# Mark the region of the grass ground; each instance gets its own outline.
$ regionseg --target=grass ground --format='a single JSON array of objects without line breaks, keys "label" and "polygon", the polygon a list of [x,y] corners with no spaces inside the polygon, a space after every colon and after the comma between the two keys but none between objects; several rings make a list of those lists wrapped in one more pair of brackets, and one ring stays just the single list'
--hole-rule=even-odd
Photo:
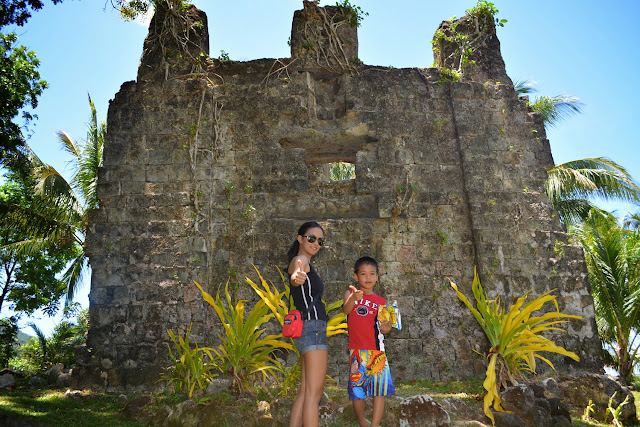
[{"label": "grass ground", "polygon": [[74,395],[66,394],[64,390],[54,390],[50,389],[34,390],[24,387],[19,387],[13,390],[5,390],[0,393],[0,425],[75,426],[111,426],[118,427],[141,426],[142,424],[130,421],[120,413],[124,405],[117,396],[87,391]]},{"label": "grass ground", "polygon": [[[64,390],[44,389],[32,389],[25,385],[19,385],[16,389],[0,391],[0,425],[75,426],[140,426],[145,425],[129,420],[123,412],[126,402],[116,394],[109,394],[87,391],[66,394]],[[464,400],[470,406],[482,408],[482,383],[476,380],[442,383],[420,380],[397,384],[397,397],[405,397],[426,393],[436,400],[451,396],[456,396]],[[180,401],[183,397],[179,395],[150,393],[151,403],[149,410],[153,411],[164,405]],[[332,401],[349,409],[349,402],[344,389],[328,385],[326,391]],[[600,423],[594,420],[586,421],[581,420],[582,414],[573,413],[573,425],[582,427],[605,426],[613,425]],[[344,427],[356,425],[351,411],[345,410],[344,415],[333,427]],[[231,395],[226,401],[221,401],[223,396],[217,396],[216,403],[226,405],[233,404],[234,399]],[[264,391],[254,396],[253,401],[270,400]],[[640,414],[640,392],[634,392],[638,414]],[[237,410],[248,411],[244,407]],[[393,404],[390,399],[389,405]]]}]

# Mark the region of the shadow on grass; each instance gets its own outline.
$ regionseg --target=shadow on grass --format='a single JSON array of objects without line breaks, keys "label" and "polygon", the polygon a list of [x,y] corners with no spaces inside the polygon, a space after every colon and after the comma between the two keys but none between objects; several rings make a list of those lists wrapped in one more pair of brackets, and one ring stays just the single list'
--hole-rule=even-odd
[{"label": "shadow on grass", "polygon": [[117,402],[117,397],[98,393],[86,392],[68,395],[59,390],[40,390],[15,389],[0,391],[0,425],[7,426],[15,425],[24,426],[34,425],[47,426],[141,426],[141,424],[127,420],[120,412],[123,404]]}]

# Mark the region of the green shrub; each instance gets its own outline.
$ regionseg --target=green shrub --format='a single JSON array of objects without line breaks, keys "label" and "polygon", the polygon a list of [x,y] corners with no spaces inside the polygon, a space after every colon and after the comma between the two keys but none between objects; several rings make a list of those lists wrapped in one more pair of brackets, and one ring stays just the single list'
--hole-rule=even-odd
[{"label": "green shrub", "polygon": [[[177,340],[173,330],[168,330],[169,335],[176,348],[176,357],[173,353],[170,346],[168,345],[169,352],[173,365],[168,368],[168,373],[162,374],[160,380],[167,382],[167,385],[172,385],[177,392],[187,393],[191,399],[196,392],[205,390],[212,379],[218,375],[212,372],[220,368],[212,360],[213,358],[209,348],[199,348],[197,344],[192,350],[189,340],[191,330],[191,325],[184,338],[179,335]],[[208,361],[204,359],[208,357]]]},{"label": "green shrub", "polygon": [[[539,334],[550,330],[563,331],[555,325],[566,322],[558,319],[582,319],[581,316],[565,314],[559,312],[555,296],[549,295],[552,291],[545,293],[525,304],[526,295],[517,299],[516,303],[507,310],[502,306],[499,295],[495,300],[488,300],[474,268],[474,280],[472,286],[472,291],[476,300],[477,310],[450,280],[450,285],[456,292],[458,297],[469,309],[484,331],[491,345],[487,355],[488,367],[483,385],[487,392],[484,399],[484,413],[496,424],[490,409],[492,405],[495,410],[505,412],[501,405],[500,388],[509,384],[517,384],[521,372],[535,373],[536,365],[535,358],[540,359],[555,369],[550,361],[536,353],[543,351],[558,353],[578,361],[579,357],[573,352],[566,350]],[[546,302],[553,302],[556,308],[555,312],[546,313],[538,317],[532,317],[532,313],[542,308]]]},{"label": "green shrub", "polygon": [[221,372],[229,376],[234,392],[239,393],[243,390],[248,390],[254,381],[263,381],[270,377],[277,379],[277,374],[282,372],[282,366],[275,353],[282,350],[294,351],[294,347],[291,343],[281,340],[281,334],[263,336],[265,324],[274,316],[263,299],[258,300],[245,319],[245,301],[232,301],[228,288],[228,281],[225,287],[225,294],[226,304],[220,299],[219,291],[215,298],[202,289],[199,283],[194,282],[201,292],[203,297],[215,310],[223,326],[225,334],[220,336],[221,344],[216,348],[209,349],[216,355],[214,361]]}]

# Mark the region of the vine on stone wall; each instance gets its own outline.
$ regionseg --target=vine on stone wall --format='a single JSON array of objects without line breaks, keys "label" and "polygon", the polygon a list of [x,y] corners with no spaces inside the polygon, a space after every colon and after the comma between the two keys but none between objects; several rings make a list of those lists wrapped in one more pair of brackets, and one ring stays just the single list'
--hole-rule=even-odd
[{"label": "vine on stone wall", "polygon": [[484,46],[489,38],[491,33],[495,31],[496,26],[504,26],[506,19],[499,19],[495,16],[499,13],[494,4],[485,0],[478,0],[477,5],[473,8],[466,10],[466,15],[460,19],[452,18],[448,22],[450,26],[437,29],[432,42],[435,58],[433,66],[441,69],[440,84],[459,81],[466,67],[475,65],[475,61],[471,59],[473,52],[479,48]]},{"label": "vine on stone wall", "polygon": [[319,0],[303,1],[304,7],[302,12],[305,20],[302,45],[308,52],[315,52],[318,65],[325,66],[331,69],[335,67],[334,62],[342,69],[353,73],[357,72],[356,66],[360,62],[358,58],[349,58],[345,51],[343,43],[338,34],[339,28],[344,25],[349,25],[353,27],[357,27],[365,14],[361,8],[352,5],[346,0],[342,4],[336,3],[338,13],[328,14],[325,9],[318,6]]},{"label": "vine on stone wall", "polygon": [[298,60],[295,58],[287,63],[286,63],[279,59],[275,60],[266,76],[264,78],[261,83],[262,86],[266,86],[269,82],[274,75],[276,79],[281,79],[284,83],[288,83],[291,79],[289,72],[289,67]]},{"label": "vine on stone wall", "polygon": [[392,220],[396,220],[409,206],[412,202],[414,197],[417,192],[417,186],[414,182],[409,182],[409,177],[407,173],[406,179],[404,184],[398,185],[396,199],[395,204],[392,210]]},{"label": "vine on stone wall", "polygon": [[152,49],[160,48],[161,58],[165,73],[165,80],[169,79],[170,70],[180,64],[189,64],[188,70],[180,76],[194,74],[205,75],[205,65],[209,57],[193,38],[204,31],[204,24],[202,20],[193,21],[189,16],[189,12],[193,6],[181,0],[156,0],[155,5],[157,15],[153,18],[162,17],[162,22],[156,22],[155,27],[161,30],[149,40]]}]

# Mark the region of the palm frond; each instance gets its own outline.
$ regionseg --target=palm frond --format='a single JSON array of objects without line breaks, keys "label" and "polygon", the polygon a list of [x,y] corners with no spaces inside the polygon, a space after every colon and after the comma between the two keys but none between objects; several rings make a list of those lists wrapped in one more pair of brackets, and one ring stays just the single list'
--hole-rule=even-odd
[{"label": "palm frond", "polygon": [[42,361],[43,365],[47,358],[48,350],[47,339],[43,331],[33,322],[29,322],[28,325],[34,332],[38,341],[42,355]]},{"label": "palm frond", "polygon": [[546,127],[553,127],[563,120],[582,112],[584,105],[577,97],[569,95],[560,95],[552,97],[544,95],[535,98],[534,100],[529,102],[529,105],[533,111],[541,114]]},{"label": "palm frond", "polygon": [[98,205],[98,201],[96,192],[97,184],[98,169],[102,164],[104,140],[106,135],[106,123],[99,124],[97,118],[97,114],[94,103],[89,95],[89,101],[91,109],[91,120],[88,124],[88,130],[86,143],[83,147],[80,159],[78,171],[75,184],[81,187],[87,210],[96,208]]},{"label": "palm frond", "polygon": [[30,243],[21,244],[17,242],[7,245],[15,248],[26,247],[38,240],[54,242],[62,246],[75,242],[82,243],[77,236],[78,230],[74,223],[78,219],[74,213],[50,204],[44,199],[35,198],[30,208],[10,203],[0,202],[0,226],[9,230],[13,230],[19,235],[24,236],[24,241]]},{"label": "palm frond", "polygon": [[640,204],[640,188],[635,182],[625,168],[606,158],[600,157],[576,160],[560,164],[548,171],[548,178],[545,184],[546,192],[554,207],[562,217],[572,218],[577,216],[584,218],[588,204],[583,201],[579,202],[562,204],[561,201],[579,199],[590,199],[599,198],[605,200],[612,200]]},{"label": "palm frond", "polygon": [[631,214],[627,214],[624,219],[623,223],[623,227],[627,229],[639,229],[640,227],[640,212],[636,212],[638,213]]},{"label": "palm frond", "polygon": [[82,278],[83,272],[88,263],[87,259],[83,252],[78,257],[74,258],[65,272],[64,272],[61,280],[65,285],[67,290],[65,302],[65,307],[72,303],[74,297]]},{"label": "palm frond", "polygon": [[65,131],[59,129],[56,133],[58,140],[62,146],[63,150],[71,154],[73,158],[78,159],[80,158],[81,151],[80,149],[71,135]]},{"label": "palm frond", "polygon": [[96,191],[98,170],[102,163],[103,145],[106,132],[106,123],[98,123],[95,105],[89,96],[91,116],[86,140],[79,144],[66,132],[59,130],[57,136],[62,148],[72,156],[70,162],[74,168],[73,178],[69,182],[52,166],[44,162],[27,146],[28,157],[33,167],[33,178],[35,182],[36,192],[32,203],[27,208],[0,201],[0,228],[14,231],[23,239],[3,246],[0,250],[21,256],[26,256],[37,251],[54,247],[70,249],[69,244],[81,249],[80,253],[72,262],[63,275],[63,280],[67,288],[67,305],[71,302],[83,271],[88,264],[84,252],[84,236],[86,232],[88,212],[98,206]]},{"label": "palm frond", "polygon": [[601,355],[603,362],[604,366],[607,366],[617,370],[619,363],[619,362],[618,358],[615,352],[602,348],[601,351]]},{"label": "palm frond", "polygon": [[640,261],[640,233],[624,229],[619,226],[615,217],[610,213],[594,208],[583,222],[571,228],[571,232],[578,238],[583,247],[590,281],[596,315],[596,321],[602,341],[618,352],[618,373],[623,376],[630,375],[637,361],[635,357],[638,347],[633,338],[640,327],[640,269],[637,265]]},{"label": "palm frond", "polygon": [[513,84],[515,91],[520,95],[529,95],[533,93],[537,93],[537,89],[533,86],[536,83],[530,80],[526,79],[524,80],[515,80]]},{"label": "palm frond", "polygon": [[568,226],[572,224],[576,224],[583,220],[588,214],[591,209],[595,208],[595,205],[589,201],[584,199],[552,199],[551,201],[554,208],[558,213],[562,222]]}]

